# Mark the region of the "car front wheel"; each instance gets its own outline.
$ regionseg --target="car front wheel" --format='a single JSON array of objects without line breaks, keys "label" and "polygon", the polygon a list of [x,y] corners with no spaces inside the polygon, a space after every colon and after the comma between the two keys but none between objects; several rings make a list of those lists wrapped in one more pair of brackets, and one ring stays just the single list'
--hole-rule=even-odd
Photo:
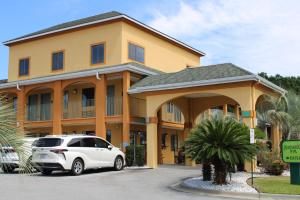
[{"label": "car front wheel", "polygon": [[73,161],[71,172],[73,176],[74,174],[75,176],[80,175],[83,173],[84,168],[84,164],[82,160],[78,158]]},{"label": "car front wheel", "polygon": [[43,175],[51,175],[52,171],[53,170],[47,169],[42,169],[41,172]]},{"label": "car front wheel", "polygon": [[124,166],[123,158],[120,156],[119,156],[115,159],[114,168],[117,172],[118,171],[122,170]]}]

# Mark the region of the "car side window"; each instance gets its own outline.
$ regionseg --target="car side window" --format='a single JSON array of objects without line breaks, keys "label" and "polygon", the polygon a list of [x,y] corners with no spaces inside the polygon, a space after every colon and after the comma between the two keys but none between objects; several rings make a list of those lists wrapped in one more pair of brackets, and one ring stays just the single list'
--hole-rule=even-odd
[{"label": "car side window", "polygon": [[95,138],[96,147],[101,148],[108,148],[109,144],[105,141],[101,139],[97,138]]},{"label": "car side window", "polygon": [[81,146],[86,147],[94,147],[95,149],[96,145],[94,138],[84,138],[82,139],[83,145]]},{"label": "car side window", "polygon": [[75,138],[73,139],[69,142],[67,146],[70,147],[81,147],[81,139],[79,138]]}]

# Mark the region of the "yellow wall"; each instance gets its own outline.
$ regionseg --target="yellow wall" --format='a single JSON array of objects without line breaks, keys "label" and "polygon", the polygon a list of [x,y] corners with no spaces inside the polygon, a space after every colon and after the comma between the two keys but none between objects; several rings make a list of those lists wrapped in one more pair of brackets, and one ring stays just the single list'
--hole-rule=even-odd
[{"label": "yellow wall", "polygon": [[[130,41],[139,45],[145,48],[145,65],[167,72],[172,72],[184,69],[187,65],[192,66],[200,66],[200,57],[165,40],[159,38],[151,34],[124,22],[116,22],[112,23],[74,31],[62,34],[17,44],[10,46],[9,67],[8,81],[12,81],[26,79],[82,70],[98,67],[116,65],[133,61],[128,58],[128,42]],[[97,43],[105,42],[105,64],[91,65],[91,45]],[[60,50],[64,50],[64,70],[52,71],[51,66],[52,53]],[[19,59],[30,57],[30,63],[29,76],[18,77]]]},{"label": "yellow wall", "polygon": [[107,124],[106,129],[111,131],[112,135],[111,139],[111,143],[115,146],[121,148],[122,146],[122,124]]},{"label": "yellow wall", "polygon": [[183,69],[187,66],[200,66],[200,57],[189,52],[153,35],[139,29],[126,23],[122,24],[123,29],[122,52],[122,62],[126,63],[132,61],[128,57],[128,42],[134,43],[144,47],[145,51],[145,65],[152,67],[165,72],[173,72],[178,71]]},{"label": "yellow wall", "polygon": [[[121,22],[80,30],[55,36],[32,41],[11,46],[10,48],[9,65],[9,71],[8,80],[13,81],[19,79],[27,79],[36,77],[47,76],[59,73],[76,71],[103,66],[104,65],[91,65],[91,44],[105,42],[106,55],[105,57],[106,65],[115,65],[121,63]],[[63,71],[52,72],[51,67],[51,62],[52,52],[59,50],[65,50],[65,65]],[[30,75],[18,78],[18,63],[20,58],[30,57]]]}]

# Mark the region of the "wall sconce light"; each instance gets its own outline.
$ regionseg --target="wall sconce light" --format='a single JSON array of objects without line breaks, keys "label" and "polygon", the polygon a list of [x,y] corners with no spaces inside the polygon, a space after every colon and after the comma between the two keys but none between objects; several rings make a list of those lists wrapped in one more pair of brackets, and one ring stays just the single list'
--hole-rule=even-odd
[{"label": "wall sconce light", "polygon": [[73,94],[77,94],[78,92],[78,90],[77,89],[73,89],[72,93],[73,91]]}]

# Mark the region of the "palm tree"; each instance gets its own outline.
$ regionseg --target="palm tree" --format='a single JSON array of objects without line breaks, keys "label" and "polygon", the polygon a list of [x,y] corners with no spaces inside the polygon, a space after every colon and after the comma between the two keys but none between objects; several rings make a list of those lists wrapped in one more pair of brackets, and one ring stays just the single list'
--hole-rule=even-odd
[{"label": "palm tree", "polygon": [[[0,93],[0,150],[2,150],[2,148],[8,147],[12,147],[17,154],[18,154],[20,161],[20,167],[26,172],[30,172],[30,166],[28,166],[27,157],[28,153],[32,150],[30,148],[25,146],[24,143],[23,136],[24,138],[24,133],[19,127],[18,129],[16,118],[16,113],[14,109],[13,108],[13,104],[11,100],[6,97],[6,95],[1,95]],[[10,171],[5,165],[1,165],[1,167],[6,171]],[[1,164],[1,160],[3,160],[2,155],[1,153],[0,156],[0,164]]]},{"label": "palm tree", "polygon": [[226,177],[228,172],[230,168],[246,160],[250,160],[255,153],[255,146],[250,144],[249,139],[249,128],[246,126],[237,122],[237,121],[231,118],[225,118],[221,116],[212,116],[212,119],[207,119],[201,122],[191,133],[184,143],[185,149],[186,154],[194,160],[202,161],[200,163],[211,163],[214,167],[214,183],[219,185],[226,184]]},{"label": "palm tree", "polygon": [[264,96],[262,101],[258,104],[257,109],[258,126],[263,130],[264,130],[266,125],[271,125],[274,127],[279,127],[280,130],[282,134],[282,139],[286,139],[289,138],[290,128],[290,121],[291,117],[288,113],[288,106],[286,98],[284,97],[277,98],[269,96]]},{"label": "palm tree", "polygon": [[300,96],[295,94],[293,91],[289,91],[287,96],[288,110],[289,111],[287,111],[290,116],[290,134],[288,139],[300,139]]}]

